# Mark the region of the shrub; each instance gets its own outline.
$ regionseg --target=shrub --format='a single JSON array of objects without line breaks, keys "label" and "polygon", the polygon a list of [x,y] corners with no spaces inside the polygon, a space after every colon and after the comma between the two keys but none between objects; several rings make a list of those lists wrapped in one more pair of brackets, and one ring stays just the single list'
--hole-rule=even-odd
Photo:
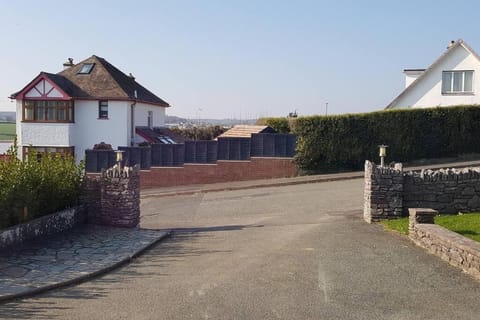
[{"label": "shrub", "polygon": [[408,109],[333,116],[321,116],[301,117],[294,120],[290,124],[293,133],[298,134],[296,161],[302,169],[314,172],[348,170],[357,170],[362,168],[366,159],[378,160],[378,145],[383,143],[389,145],[387,161],[409,161],[421,159],[449,157],[464,154],[480,152],[480,145],[477,141],[480,134],[480,106],[459,106],[457,107],[441,107],[426,109]]},{"label": "shrub", "polygon": [[183,128],[171,128],[172,131],[181,135],[188,140],[213,140],[227,130],[226,128],[216,125],[214,126],[199,127]]},{"label": "shrub", "polygon": [[39,217],[78,204],[84,174],[83,164],[77,165],[73,157],[49,154],[44,155],[40,158],[33,152],[29,153],[25,161],[17,159],[17,148],[13,146],[8,153],[10,157],[0,162],[0,229]]}]

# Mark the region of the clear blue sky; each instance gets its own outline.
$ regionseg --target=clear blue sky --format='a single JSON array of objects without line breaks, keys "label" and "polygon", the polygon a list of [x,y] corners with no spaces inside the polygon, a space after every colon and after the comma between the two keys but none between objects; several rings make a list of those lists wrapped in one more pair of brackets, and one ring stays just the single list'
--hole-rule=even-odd
[{"label": "clear blue sky", "polygon": [[167,114],[196,118],[199,108],[201,118],[253,118],[259,116],[284,116],[297,108],[300,115],[324,114],[325,102],[329,102],[329,113],[356,113],[382,109],[402,90],[404,83],[402,69],[426,67],[442,54],[450,40],[462,38],[476,50],[480,51],[478,15],[480,8],[480,1],[447,1],[443,0],[363,1],[301,1],[258,0],[152,1],[12,1],[0,0],[0,39],[1,47],[0,110],[14,109],[6,97],[24,86],[41,71],[58,72],[69,56],[78,62],[94,54],[105,58],[126,73],[132,72],[139,82],[172,105]]}]

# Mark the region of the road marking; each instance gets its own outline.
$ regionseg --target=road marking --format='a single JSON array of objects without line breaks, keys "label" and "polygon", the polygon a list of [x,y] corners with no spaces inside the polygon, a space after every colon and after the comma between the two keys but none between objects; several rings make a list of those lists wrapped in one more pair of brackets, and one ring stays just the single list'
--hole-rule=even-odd
[{"label": "road marking", "polygon": [[320,262],[319,264],[318,279],[318,284],[319,288],[323,291],[324,298],[324,302],[327,303],[329,302],[328,299],[327,289],[326,278],[325,274],[322,269],[321,266]]}]

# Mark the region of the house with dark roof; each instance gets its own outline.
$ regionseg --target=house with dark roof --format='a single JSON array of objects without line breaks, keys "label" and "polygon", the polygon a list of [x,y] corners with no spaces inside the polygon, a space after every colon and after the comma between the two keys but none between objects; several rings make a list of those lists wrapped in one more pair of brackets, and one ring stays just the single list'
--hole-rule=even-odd
[{"label": "house with dark roof", "polygon": [[473,105],[480,104],[480,81],[477,81],[476,75],[480,74],[480,56],[464,41],[460,39],[456,41],[451,41],[445,52],[427,68],[405,69],[405,88],[385,109],[440,107],[460,105]]},{"label": "house with dark roof", "polygon": [[70,58],[64,65],[64,70],[55,74],[42,72],[19,91],[11,95],[10,99],[15,99],[17,104],[17,137],[20,153],[24,154],[31,148],[41,153],[45,152],[68,153],[76,155],[77,161],[83,159],[86,150],[101,142],[110,143],[113,147],[134,145],[138,142],[135,127],[160,127],[164,126],[165,110],[170,105],[137,82],[131,74],[127,75],[103,58],[94,55],[76,64]]}]

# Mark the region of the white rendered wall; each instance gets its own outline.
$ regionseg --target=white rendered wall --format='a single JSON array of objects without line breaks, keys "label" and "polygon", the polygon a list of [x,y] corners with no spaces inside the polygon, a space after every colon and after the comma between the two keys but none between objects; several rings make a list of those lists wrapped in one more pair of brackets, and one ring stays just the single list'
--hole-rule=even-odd
[{"label": "white rendered wall", "polygon": [[31,145],[36,146],[52,146],[67,147],[72,145],[72,129],[74,125],[73,123],[40,123],[22,122],[21,127],[22,145],[25,146]]},{"label": "white rendered wall", "polygon": [[148,111],[153,111],[153,127],[163,127],[165,123],[165,107],[156,106],[142,103],[137,103],[135,106],[135,126],[148,126]]},{"label": "white rendered wall", "polygon": [[[442,61],[431,70],[413,87],[394,104],[390,108],[424,108],[440,106],[447,106],[471,104],[480,104],[480,82],[476,78],[480,76],[480,62],[461,45],[452,49],[453,51],[448,54]],[[450,71],[452,70],[474,70],[473,87],[474,94],[456,94],[442,95],[442,71]]]},{"label": "white rendered wall", "polygon": [[74,123],[59,123],[37,122],[22,122],[22,101],[17,101],[17,108],[16,127],[17,141],[19,157],[22,157],[22,146],[41,146],[64,147],[69,147],[73,145],[73,131]]},{"label": "white rendered wall", "polygon": [[[84,159],[85,149],[91,149],[96,144],[103,142],[110,144],[115,150],[120,146],[130,146],[131,131],[130,127],[131,121],[131,102],[125,101],[108,101],[108,119],[98,119],[98,100],[76,100],[74,104],[75,116],[74,115],[75,123],[66,123],[22,122],[22,102],[17,100],[17,118],[16,129],[18,144],[20,146],[26,146],[30,145],[39,146],[66,147],[74,146],[77,161]],[[164,126],[165,114],[165,108],[141,103],[137,103],[135,107],[135,126],[148,126],[148,111],[153,111],[153,127],[159,127]],[[21,157],[22,147],[18,149]]]},{"label": "white rendered wall", "polygon": [[405,71],[405,88],[406,88],[420,76],[423,72],[424,71]]},{"label": "white rendered wall", "polygon": [[[22,112],[22,102],[21,100],[17,100],[16,103],[16,127],[17,145],[19,146],[23,145],[22,144],[21,127],[23,115]],[[19,155],[21,158],[21,150],[17,150],[19,151]]]},{"label": "white rendered wall", "polygon": [[75,152],[77,161],[84,159],[86,149],[92,149],[94,145],[103,142],[110,144],[115,150],[119,146],[129,146],[129,118],[130,106],[129,102],[123,101],[108,101],[108,119],[98,119],[98,100],[92,101],[83,101],[75,100],[75,121],[73,145],[75,146]]}]

